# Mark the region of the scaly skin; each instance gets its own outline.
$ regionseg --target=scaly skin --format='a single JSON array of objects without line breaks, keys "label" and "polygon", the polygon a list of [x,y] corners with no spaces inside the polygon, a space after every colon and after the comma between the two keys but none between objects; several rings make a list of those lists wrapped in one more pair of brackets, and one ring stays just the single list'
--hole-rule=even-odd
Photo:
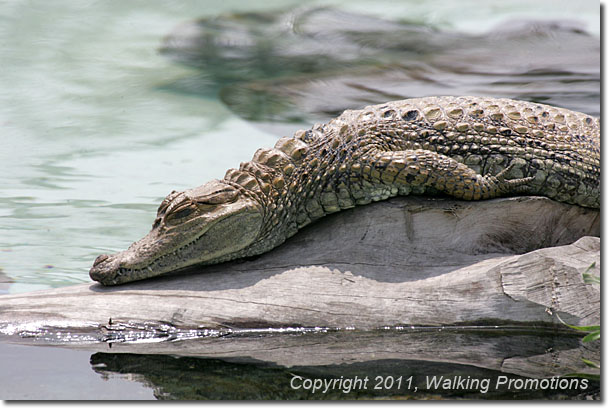
[{"label": "scaly skin", "polygon": [[151,232],[124,252],[97,257],[90,272],[91,278],[108,286],[160,275],[196,264],[210,264],[263,253],[279,245],[305,225],[330,213],[399,195],[420,194],[443,194],[466,200],[478,200],[518,194],[542,195],[558,201],[593,208],[600,208],[600,151],[599,120],[581,113],[539,104],[503,99],[468,97],[429,97],[391,102],[345,113],[330,122],[279,140],[273,149],[259,149],[251,161],[227,172],[224,179],[182,192],[172,192],[162,203]]}]

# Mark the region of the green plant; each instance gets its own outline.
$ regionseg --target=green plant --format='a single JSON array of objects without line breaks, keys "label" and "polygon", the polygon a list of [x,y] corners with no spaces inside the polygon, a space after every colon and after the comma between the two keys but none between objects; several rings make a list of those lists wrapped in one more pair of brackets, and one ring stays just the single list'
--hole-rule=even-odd
[{"label": "green plant", "polygon": [[[588,343],[600,339],[601,335],[601,325],[581,326],[574,326],[567,323],[560,318],[559,315],[556,315],[559,321],[566,326],[578,331],[587,333],[582,339],[582,343]],[[589,271],[595,267],[596,263],[594,261],[585,271],[582,275],[583,279],[586,284],[600,284],[600,277],[590,274]],[[579,377],[597,380],[600,380],[600,375],[581,373],[574,373],[563,376],[566,377]],[[595,363],[587,359],[581,358],[582,361],[589,367],[600,370],[600,364]]]},{"label": "green plant", "polygon": [[583,276],[584,283],[589,284],[600,284],[600,277],[592,275],[593,274],[588,273],[589,271],[595,267],[596,263],[594,261],[585,271],[582,276]]}]

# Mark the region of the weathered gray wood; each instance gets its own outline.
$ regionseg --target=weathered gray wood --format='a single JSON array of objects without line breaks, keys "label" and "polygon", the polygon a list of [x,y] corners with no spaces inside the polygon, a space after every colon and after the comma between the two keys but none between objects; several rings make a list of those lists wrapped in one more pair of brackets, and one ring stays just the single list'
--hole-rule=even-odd
[{"label": "weathered gray wood", "polygon": [[305,229],[279,248],[252,261],[228,263],[196,270],[199,274],[189,274],[110,287],[88,284],[22,294],[0,296],[0,329],[36,328],[41,326],[96,327],[109,323],[130,323],[169,324],[176,327],[222,329],[296,326],[369,329],[398,325],[450,325],[474,323],[556,323],[553,311],[572,324],[599,323],[599,287],[584,284],[581,275],[593,261],[597,264],[593,273],[599,274],[599,238],[588,237],[572,242],[585,235],[599,235],[599,212],[558,203],[537,196],[474,202],[424,198],[397,198],[332,215]]}]

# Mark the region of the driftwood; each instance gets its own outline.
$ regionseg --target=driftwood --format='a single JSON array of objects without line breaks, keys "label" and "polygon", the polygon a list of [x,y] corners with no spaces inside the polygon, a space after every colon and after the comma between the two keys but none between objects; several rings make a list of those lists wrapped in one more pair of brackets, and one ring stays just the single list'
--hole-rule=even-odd
[{"label": "driftwood", "polygon": [[599,289],[583,283],[582,274],[594,261],[596,266],[592,273],[599,272],[599,239],[581,236],[599,234],[599,212],[558,203],[540,197],[524,197],[475,202],[419,198],[398,198],[332,215],[305,229],[280,247],[254,260],[237,262],[196,269],[197,274],[187,274],[111,287],[88,284],[22,294],[0,296],[0,326],[51,325],[75,328],[108,324],[110,319],[116,324],[160,324],[193,329],[313,327],[371,329],[400,325],[439,326],[474,324],[524,324],[557,323],[553,311],[572,324],[586,325],[599,322]]},{"label": "driftwood", "polygon": [[[95,352],[90,361],[97,373],[128,373],[148,384],[153,384],[161,397],[234,398],[235,390],[243,391],[243,371],[249,373],[258,387],[243,393],[244,398],[277,397],[296,398],[335,397],[294,390],[287,385],[295,373],[329,378],[379,374],[423,380],[428,374],[459,375],[475,378],[517,377],[542,378],[574,373],[591,373],[581,358],[599,363],[600,343],[581,344],[580,336],[559,323],[557,316],[573,325],[599,324],[600,286],[583,283],[583,272],[600,275],[599,212],[535,197],[524,197],[475,202],[425,198],[397,198],[332,215],[303,230],[280,247],[255,259],[195,269],[189,273],[112,287],[89,284],[0,297],[0,332],[21,343],[58,343]],[[183,383],[176,383],[194,367],[205,369],[192,375],[202,379],[196,394],[184,396]],[[529,398],[546,397],[544,391],[529,392]],[[232,386],[224,397],[223,386]]]}]

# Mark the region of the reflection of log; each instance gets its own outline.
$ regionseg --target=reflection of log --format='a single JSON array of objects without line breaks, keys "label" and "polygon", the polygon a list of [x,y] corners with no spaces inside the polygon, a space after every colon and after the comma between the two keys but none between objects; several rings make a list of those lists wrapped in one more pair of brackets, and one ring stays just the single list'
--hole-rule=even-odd
[{"label": "reflection of log", "polygon": [[[379,361],[397,362],[420,361],[419,368],[407,369],[401,368],[403,375],[408,369],[413,375],[426,376],[422,364],[440,369],[458,366],[470,367],[470,376],[491,371],[524,377],[541,378],[574,373],[594,373],[580,359],[585,358],[600,364],[599,343],[581,345],[580,340],[581,336],[566,332],[514,329],[435,329],[424,330],[388,330],[361,332],[357,331],[342,331],[283,334],[245,334],[222,338],[207,338],[191,340],[173,341],[169,343],[130,343],[96,344],[93,349],[99,352],[117,353],[156,354],[189,357],[216,358],[245,363],[257,363],[292,368],[305,367],[322,369],[326,367],[361,363],[360,367],[366,366],[373,367]],[[91,344],[78,347],[93,350]]]},{"label": "reflection of log", "polygon": [[[462,397],[495,399],[527,399],[580,397],[588,391],[599,391],[599,385],[589,381],[586,388],[553,390],[535,389],[515,390],[496,383],[502,378],[508,379],[549,377],[585,367],[580,359],[583,355],[599,362],[599,355],[588,355],[578,348],[578,338],[559,338],[551,335],[474,333],[434,332],[409,334],[393,332],[340,332],[336,333],[234,338],[166,343],[113,345],[112,349],[96,346],[101,351],[92,355],[90,362],[95,372],[115,378],[117,374],[127,374],[129,378],[154,387],[156,397],[179,399],[347,399],[374,397],[415,398]],[[294,376],[312,379],[370,379],[370,384],[365,390],[345,391],[335,388],[325,392],[290,388]],[[448,378],[490,379],[489,391],[463,386],[454,390],[427,386],[426,379],[435,375],[441,375]],[[402,377],[403,385],[393,384],[390,389],[375,390],[374,385],[389,377],[397,380]],[[518,367],[505,368],[503,359],[521,362]],[[405,381],[410,378],[413,382],[409,389]],[[136,352],[140,354],[126,354],[120,352]],[[544,351],[553,348],[553,353]]]},{"label": "reflection of log", "polygon": [[96,284],[87,284],[23,294],[0,296],[0,325],[21,325],[34,322],[75,327],[113,323],[142,323],[170,325],[182,328],[250,328],[295,326],[369,329],[397,325],[438,325],[519,323],[523,324],[558,323],[551,312],[559,312],[563,319],[573,324],[590,324],[599,321],[599,288],[584,284],[581,275],[593,261],[599,274],[599,238],[588,237],[566,246],[542,249],[519,256],[512,255],[544,247],[569,244],[584,235],[599,235],[599,212],[554,202],[544,198],[526,197],[476,202],[419,198],[399,198],[335,214],[305,229],[279,248],[254,260],[196,269],[201,274],[176,276],[106,288]]}]

